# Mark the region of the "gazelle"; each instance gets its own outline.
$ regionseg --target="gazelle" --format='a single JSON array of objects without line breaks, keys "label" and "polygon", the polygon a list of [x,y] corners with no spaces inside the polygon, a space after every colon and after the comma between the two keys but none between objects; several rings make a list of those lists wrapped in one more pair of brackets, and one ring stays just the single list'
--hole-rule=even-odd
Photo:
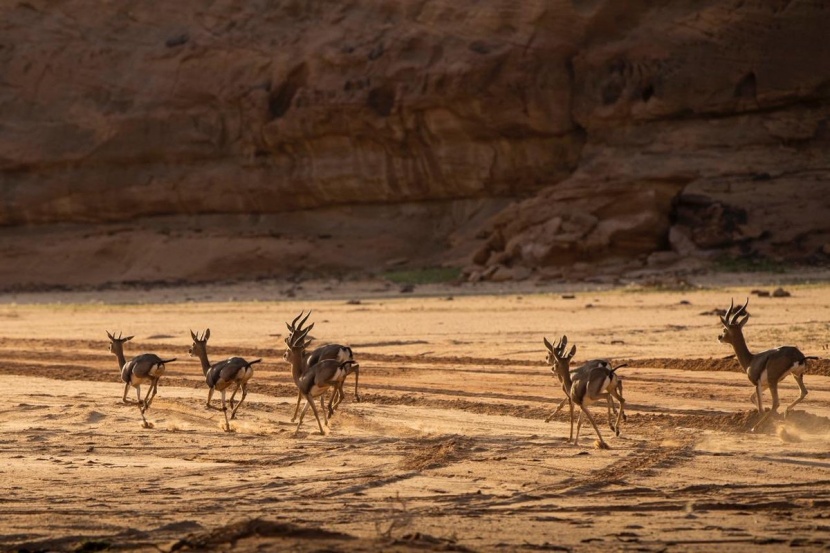
[{"label": "gazelle", "polygon": [[[318,397],[322,397],[330,387],[336,387],[352,370],[352,365],[357,364],[352,360],[339,361],[334,359],[323,359],[308,367],[305,351],[310,342],[307,338],[315,323],[306,328],[302,328],[310,313],[300,320],[303,312],[295,318],[291,324],[286,323],[290,331],[285,340],[287,347],[284,358],[292,365],[292,375],[302,397],[306,399],[306,404],[300,413],[297,427],[295,432],[299,430],[306,412],[310,405],[314,413],[321,434],[325,434],[314,400]],[[326,425],[328,425],[327,409],[323,408],[323,414]]]},{"label": "gazelle", "polygon": [[[359,374],[360,365],[354,359],[353,351],[350,347],[337,344],[329,344],[317,348],[311,352],[306,361],[308,367],[312,366],[325,359],[333,359],[341,362],[352,361],[351,374],[355,374],[355,401],[360,403],[361,399],[358,392]],[[346,376],[338,382],[330,399],[328,407],[329,417],[334,414],[334,410],[342,401],[346,397],[343,388]]]},{"label": "gazelle", "polygon": [[[586,406],[591,403],[612,396],[620,402],[620,406],[616,421],[613,427],[617,435],[619,435],[619,426],[624,413],[625,400],[618,389],[619,378],[614,372],[621,367],[611,368],[604,366],[597,366],[582,373],[576,372],[572,374],[569,369],[571,360],[576,352],[576,346],[572,347],[569,353],[564,353],[567,337],[563,336],[557,345],[552,345],[547,339],[543,338],[544,343],[554,361],[554,365],[563,383],[563,388],[571,401],[570,406],[570,432],[569,443],[573,438],[573,443],[577,446],[581,424],[582,414],[584,414],[593,427],[598,437],[600,447],[604,449],[609,448],[603,439],[595,422]],[[574,405],[579,406],[581,412],[577,426],[576,437],[573,433],[573,423]]]},{"label": "gazelle", "polygon": [[[778,383],[791,373],[800,390],[800,396],[785,409],[785,417],[799,403],[805,398],[808,392],[803,382],[803,376],[807,369],[807,360],[819,358],[814,356],[805,356],[798,348],[791,346],[784,346],[754,354],[749,351],[742,330],[750,316],[746,310],[748,303],[748,298],[744,305],[736,309],[732,300],[729,310],[720,319],[724,329],[718,338],[720,342],[729,344],[733,347],[739,363],[755,387],[751,400],[756,406],[761,417],[750,431],[754,432],[779,408]],[[762,391],[768,387],[772,398],[772,406],[770,411],[764,412],[762,401]]]},{"label": "gazelle", "polygon": [[[295,381],[310,367],[322,360],[331,359],[342,362],[349,361],[353,362],[351,366],[355,375],[355,399],[358,403],[360,399],[358,392],[359,364],[354,361],[353,353],[350,347],[337,344],[329,344],[317,348],[309,353],[304,351],[304,363],[298,375],[292,364],[292,376]],[[328,406],[328,417],[332,416],[335,409],[344,398],[343,386],[346,376],[345,374],[335,387]],[[298,393],[297,403],[291,421],[294,422],[297,418],[303,394]],[[286,323],[290,334],[297,331],[296,325],[303,313],[292,321],[292,323]],[[311,314],[311,310],[299,324],[300,329]],[[321,408],[325,409],[323,396],[321,396]],[[284,358],[287,362],[289,353],[286,352]],[[311,344],[309,339],[305,345]]]},{"label": "gazelle", "polygon": [[[249,362],[240,357],[232,357],[211,365],[208,359],[207,350],[207,342],[210,336],[210,329],[206,329],[200,337],[191,330],[191,335],[193,342],[189,350],[189,354],[199,358],[209,391],[206,406],[209,410],[212,397],[215,390],[220,390],[222,405],[221,409],[225,418],[225,431],[229,432],[230,428],[225,397],[226,391],[230,386],[236,385],[230,399],[232,413],[230,419],[234,419],[239,408],[247,395],[247,384],[253,375],[253,365],[262,361],[262,359],[257,359]],[[241,389],[243,394],[235,407],[233,402],[236,392]]]},{"label": "gazelle", "polygon": [[[165,371],[165,364],[176,361],[176,357],[165,360],[155,354],[149,353],[140,354],[127,362],[124,355],[123,348],[124,343],[130,341],[134,336],[123,337],[121,332],[117,338],[106,330],[110,342],[109,349],[117,358],[121,372],[121,378],[125,385],[122,402],[129,403],[126,396],[130,385],[136,389],[137,401],[145,428],[153,427],[146,419],[145,414],[157,392],[158,381]],[[149,382],[149,388],[143,401],[139,389],[144,382]]]},{"label": "gazelle", "polygon": [[[558,379],[565,393],[565,397],[551,414],[545,418],[545,422],[550,422],[553,418],[566,404],[570,402],[569,391],[565,389],[565,385],[556,366],[556,359],[549,350],[546,361],[551,365],[551,371]],[[581,377],[596,368],[604,368],[608,370],[612,369],[610,361],[603,359],[594,359],[586,362],[578,368],[570,370],[572,380],[577,377]],[[609,393],[608,398],[608,415],[609,427],[619,436],[619,431],[615,426],[613,417],[617,415],[617,409]],[[565,356],[565,349],[567,345],[567,338],[563,336],[563,342],[557,343],[557,352],[559,357]],[[617,392],[622,396],[622,380],[617,378]],[[628,365],[622,364],[613,369],[614,370]],[[627,420],[624,413],[621,420]]]}]

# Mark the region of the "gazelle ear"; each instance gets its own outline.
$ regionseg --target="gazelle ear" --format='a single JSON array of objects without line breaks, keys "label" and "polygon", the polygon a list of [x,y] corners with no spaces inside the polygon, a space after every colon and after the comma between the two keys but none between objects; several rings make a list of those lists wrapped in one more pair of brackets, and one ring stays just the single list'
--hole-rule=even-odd
[{"label": "gazelle ear", "polygon": [[115,340],[114,336],[108,331],[106,331],[107,335],[110,340]]},{"label": "gazelle ear", "polygon": [[552,352],[553,350],[553,348],[552,344],[548,341],[546,337],[543,337],[543,341],[547,349]]},{"label": "gazelle ear", "polygon": [[743,328],[743,327],[749,319],[750,315],[747,313],[738,323],[739,328]]},{"label": "gazelle ear", "polygon": [[569,360],[570,359],[573,358],[577,350],[577,346],[575,345],[573,345],[568,355]]},{"label": "gazelle ear", "polygon": [[205,331],[203,339],[206,341],[209,339],[210,335],[210,330],[209,328]]},{"label": "gazelle ear", "polygon": [[122,339],[123,342],[126,342],[132,340],[134,338],[134,334],[133,336],[129,336],[125,338]]},{"label": "gazelle ear", "polygon": [[197,337],[195,333],[190,328],[190,332],[192,339],[194,342],[197,341]]}]

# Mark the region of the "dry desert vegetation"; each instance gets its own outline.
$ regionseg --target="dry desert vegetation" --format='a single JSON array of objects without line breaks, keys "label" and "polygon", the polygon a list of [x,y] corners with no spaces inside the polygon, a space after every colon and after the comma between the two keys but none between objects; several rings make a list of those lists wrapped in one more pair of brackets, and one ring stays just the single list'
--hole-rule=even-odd
[{"label": "dry desert vegetation", "polygon": [[[721,326],[713,310],[749,296],[751,318],[744,331],[752,350],[794,344],[808,355],[826,355],[830,317],[830,284],[791,285],[791,297],[755,297],[749,284],[671,290],[633,288],[595,290],[426,288],[407,295],[370,286],[299,288],[291,299],[258,287],[178,289],[2,295],[0,306],[0,381],[4,395],[0,415],[0,547],[11,550],[121,550],[468,551],[577,550],[672,551],[822,549],[830,545],[830,362],[815,360],[805,378],[810,395],[789,417],[777,416],[757,434],[747,432],[758,416],[749,400],[753,389],[728,347],[716,341]],[[339,342],[351,345],[360,364],[361,403],[354,401],[353,379],[325,437],[310,415],[297,433],[290,421],[297,392],[283,358],[286,321],[311,308],[316,343]],[[543,422],[563,394],[545,362],[543,339],[563,335],[579,347],[574,363],[604,357],[621,364],[628,417],[618,438],[607,428],[603,407],[592,408],[610,450],[596,449],[590,427],[584,427],[579,447],[567,443],[567,413]],[[211,328],[210,357],[260,357],[246,401],[226,433],[221,411],[204,409],[207,391],[197,359],[188,356],[190,333]],[[136,335],[126,346],[127,358],[145,351],[172,358],[147,417],[154,428],[143,428],[136,405],[124,405],[116,358],[107,351],[107,329]],[[798,395],[790,377],[781,385],[782,409]]]}]

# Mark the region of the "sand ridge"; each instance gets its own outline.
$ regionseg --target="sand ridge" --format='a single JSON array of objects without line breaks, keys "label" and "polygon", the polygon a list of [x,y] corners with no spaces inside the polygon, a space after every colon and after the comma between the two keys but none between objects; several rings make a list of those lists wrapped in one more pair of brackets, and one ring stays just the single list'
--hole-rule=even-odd
[{"label": "sand ridge", "polygon": [[[127,295],[122,303],[0,303],[0,375],[5,401],[0,410],[0,476],[10,485],[0,506],[2,547],[65,550],[106,545],[131,550],[256,549],[263,546],[348,551],[437,549],[452,550],[534,549],[751,550],[798,545],[819,550],[830,541],[824,519],[830,516],[830,465],[825,459],[830,427],[830,382],[826,360],[817,361],[805,379],[810,395],[788,419],[779,418],[757,435],[747,433],[757,416],[748,400],[753,389],[726,347],[717,342],[718,318],[704,313],[750,291],[742,286],[679,291],[585,290],[568,299],[557,293],[451,294],[417,297],[300,298],[284,301],[142,303]],[[346,381],[347,398],[323,437],[311,416],[296,435],[290,419],[297,396],[283,357],[284,321],[311,307],[317,340],[350,343],[361,365],[361,403],[354,402],[353,380]],[[601,406],[592,409],[611,450],[594,449],[591,427],[583,427],[580,447],[569,446],[567,414],[543,423],[562,395],[545,362],[541,336],[554,337],[563,332],[580,348],[575,362],[601,356],[630,363],[623,370],[628,417],[618,438],[608,428]],[[751,350],[792,342],[810,356],[825,352],[830,286],[791,286],[791,298],[752,298],[746,334]],[[197,360],[187,356],[188,329],[211,328],[211,359],[234,355],[262,357],[231,433],[222,432],[222,412],[203,408],[207,393]],[[107,352],[105,329],[135,334],[126,356],[147,350],[181,359],[169,366],[147,417],[156,428],[143,430],[136,406],[123,404],[115,357]],[[796,398],[797,388],[790,379],[780,386],[783,405]]]}]

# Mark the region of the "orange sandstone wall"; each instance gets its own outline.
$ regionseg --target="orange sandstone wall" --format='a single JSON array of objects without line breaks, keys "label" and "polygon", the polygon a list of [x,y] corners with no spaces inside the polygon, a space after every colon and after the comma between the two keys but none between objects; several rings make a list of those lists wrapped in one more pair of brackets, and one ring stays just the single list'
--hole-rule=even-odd
[{"label": "orange sandstone wall", "polygon": [[616,258],[643,264],[651,253],[653,263],[717,251],[822,261],[830,250],[830,40],[830,6],[820,1],[454,0],[315,0],[191,2],[68,0],[25,0],[0,5],[0,226],[118,222],[158,215],[271,214],[357,205],[417,204],[445,206],[461,200],[516,200],[472,234],[461,231],[464,220],[447,226],[455,262],[469,262],[468,275],[520,278],[540,268]]}]

